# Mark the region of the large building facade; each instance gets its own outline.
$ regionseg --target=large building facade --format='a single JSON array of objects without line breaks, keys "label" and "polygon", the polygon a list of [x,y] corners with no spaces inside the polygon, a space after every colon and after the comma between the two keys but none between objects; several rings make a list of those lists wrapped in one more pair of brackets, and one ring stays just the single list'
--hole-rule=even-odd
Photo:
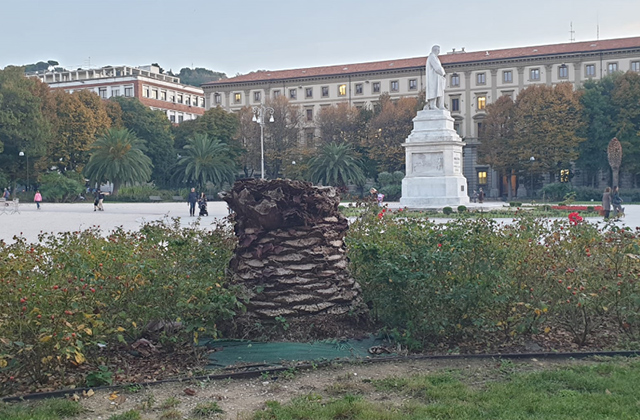
[{"label": "large building facade", "polygon": [[172,123],[178,124],[186,120],[192,120],[205,113],[205,104],[203,90],[197,87],[181,84],[179,78],[161,73],[159,67],[152,65],[139,67],[120,66],[114,67],[109,66],[97,69],[80,69],[73,71],[51,71],[28,74],[29,77],[37,77],[53,89],[63,89],[68,92],[80,90],[89,90],[94,92],[104,99],[117,96],[134,97],[152,109],[164,112]]},{"label": "large building facade", "polygon": [[[468,192],[482,187],[492,196],[505,195],[507,183],[497,177],[490,168],[477,162],[478,133],[482,126],[486,106],[505,94],[515,99],[519,92],[534,84],[553,85],[570,81],[577,89],[587,79],[598,79],[618,71],[640,71],[640,37],[470,52],[453,50],[439,57],[447,75],[445,102],[455,120],[455,128],[467,144],[464,149],[464,174],[468,181]],[[425,86],[425,57],[355,64],[273,71],[260,71],[204,84],[205,109],[219,106],[230,111],[239,111],[242,107],[259,105],[267,99],[285,95],[292,104],[298,104],[303,108],[306,121],[305,134],[308,138],[318,134],[315,130],[314,118],[323,107],[345,102],[357,107],[373,107],[382,93],[388,93],[392,99],[410,96],[418,96]]]}]

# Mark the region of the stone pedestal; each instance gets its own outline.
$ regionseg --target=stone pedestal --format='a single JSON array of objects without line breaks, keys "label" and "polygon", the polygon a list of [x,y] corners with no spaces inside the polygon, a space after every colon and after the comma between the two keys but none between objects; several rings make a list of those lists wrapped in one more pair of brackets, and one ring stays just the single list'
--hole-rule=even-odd
[{"label": "stone pedestal", "polygon": [[430,208],[448,206],[468,205],[469,201],[466,178],[462,175],[462,149],[465,144],[454,129],[454,121],[448,110],[421,110],[413,120],[414,128],[404,144],[406,154],[406,175],[402,182],[402,196],[399,203],[403,206],[410,208]]}]

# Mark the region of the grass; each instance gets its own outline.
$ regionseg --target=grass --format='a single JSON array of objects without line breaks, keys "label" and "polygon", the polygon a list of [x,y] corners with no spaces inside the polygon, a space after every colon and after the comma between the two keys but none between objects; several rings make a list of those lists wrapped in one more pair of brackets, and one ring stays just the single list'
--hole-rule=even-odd
[{"label": "grass", "polygon": [[640,361],[623,361],[619,361],[524,373],[520,373],[506,369],[501,370],[500,379],[476,385],[466,383],[462,373],[453,372],[378,380],[371,382],[378,393],[388,394],[397,398],[381,403],[369,401],[366,395],[356,396],[349,394],[335,399],[324,399],[316,394],[300,397],[285,405],[272,401],[267,403],[266,408],[253,416],[254,420],[324,419],[367,420],[452,419],[539,419],[568,420],[636,419],[640,417]]},{"label": "grass", "polygon": [[210,418],[212,415],[224,413],[224,412],[220,407],[217,402],[208,402],[204,403],[198,403],[192,411],[192,415],[195,417],[204,418]]},{"label": "grass", "polygon": [[54,420],[63,419],[79,415],[84,411],[78,403],[73,401],[58,399],[52,399],[31,403],[9,404],[0,403],[0,419],[5,420]]}]

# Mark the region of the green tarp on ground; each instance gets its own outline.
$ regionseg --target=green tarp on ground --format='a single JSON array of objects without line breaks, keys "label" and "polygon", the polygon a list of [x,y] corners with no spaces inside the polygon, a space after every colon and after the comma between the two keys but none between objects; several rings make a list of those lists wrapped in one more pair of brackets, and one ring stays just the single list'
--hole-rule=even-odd
[{"label": "green tarp on ground", "polygon": [[376,346],[382,346],[386,344],[383,340],[375,337],[370,337],[363,339],[354,339],[341,341],[335,340],[328,340],[305,343],[291,342],[260,342],[241,340],[210,340],[200,344],[216,350],[209,355],[209,367],[216,368],[234,366],[272,366],[286,363],[308,361],[328,361],[336,359],[349,359],[354,360],[369,357],[384,357],[384,355],[376,356],[369,353],[369,349]]}]

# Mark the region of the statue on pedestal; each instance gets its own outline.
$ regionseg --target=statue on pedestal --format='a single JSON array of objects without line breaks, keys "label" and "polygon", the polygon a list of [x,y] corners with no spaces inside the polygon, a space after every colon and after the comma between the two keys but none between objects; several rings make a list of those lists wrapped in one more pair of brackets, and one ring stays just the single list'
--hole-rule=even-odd
[{"label": "statue on pedestal", "polygon": [[431,52],[428,57],[426,63],[426,97],[427,103],[424,109],[429,110],[437,109],[444,110],[444,91],[446,83],[445,72],[438,57],[440,50],[440,46],[434,45]]}]

